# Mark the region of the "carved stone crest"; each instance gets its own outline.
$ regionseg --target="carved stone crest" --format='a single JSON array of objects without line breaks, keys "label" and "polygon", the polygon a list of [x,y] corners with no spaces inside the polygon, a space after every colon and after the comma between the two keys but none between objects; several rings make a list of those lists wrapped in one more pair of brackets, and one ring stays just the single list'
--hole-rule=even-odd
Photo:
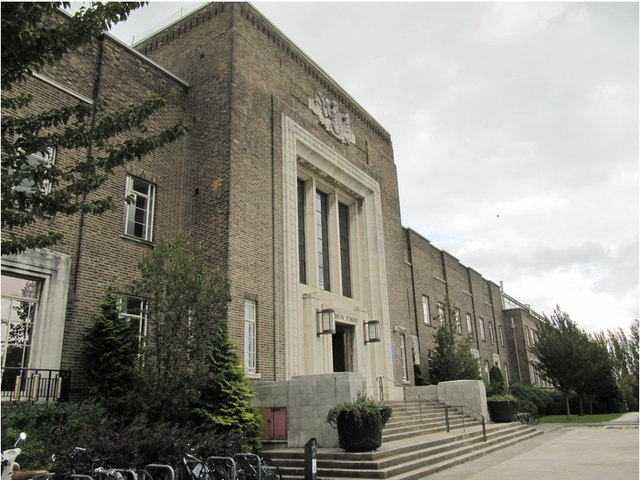
[{"label": "carved stone crest", "polygon": [[338,138],[343,143],[350,145],[355,143],[355,136],[351,129],[349,114],[339,113],[337,101],[330,99],[317,91],[314,98],[309,98],[308,105],[311,110],[317,115],[320,124],[328,131]]}]

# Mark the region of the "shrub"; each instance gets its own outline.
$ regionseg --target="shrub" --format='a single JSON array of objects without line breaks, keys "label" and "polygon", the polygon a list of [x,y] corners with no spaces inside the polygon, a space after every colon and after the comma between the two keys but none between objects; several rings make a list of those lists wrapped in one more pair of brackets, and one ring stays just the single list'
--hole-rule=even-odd
[{"label": "shrub", "polygon": [[331,426],[337,426],[338,417],[342,414],[352,416],[358,424],[379,425],[381,429],[391,417],[392,413],[391,407],[375,400],[360,391],[353,401],[341,403],[331,408],[327,415],[326,420]]},{"label": "shrub", "polygon": [[490,382],[486,392],[488,396],[506,395],[508,390],[507,384],[500,368],[496,365],[491,367],[489,374]]},{"label": "shrub", "polygon": [[513,396],[516,397],[517,404],[519,409],[533,411],[543,415],[559,414],[565,412],[565,401],[564,394],[556,390],[547,389],[519,383],[514,383],[510,385],[510,390]]},{"label": "shrub", "polygon": [[[12,444],[20,431],[25,431],[28,436],[22,447],[23,451],[18,460],[23,469],[47,469],[58,473],[68,471],[69,466],[64,457],[76,446],[86,448],[86,456],[75,462],[80,471],[88,472],[91,459],[108,457],[115,467],[138,467],[153,463],[167,463],[176,466],[184,452],[191,452],[205,458],[212,455],[231,455],[244,449],[246,440],[240,433],[233,431],[222,432],[210,424],[163,422],[150,423],[139,420],[127,422],[115,417],[105,416],[106,412],[100,405],[90,404],[60,403],[34,405],[18,404],[8,409],[3,409],[2,424],[2,439]],[[51,454],[56,454],[56,463],[51,463]]]},{"label": "shrub", "polygon": [[414,377],[416,386],[421,386],[430,385],[430,382],[428,374],[425,368],[418,364],[414,364]]}]

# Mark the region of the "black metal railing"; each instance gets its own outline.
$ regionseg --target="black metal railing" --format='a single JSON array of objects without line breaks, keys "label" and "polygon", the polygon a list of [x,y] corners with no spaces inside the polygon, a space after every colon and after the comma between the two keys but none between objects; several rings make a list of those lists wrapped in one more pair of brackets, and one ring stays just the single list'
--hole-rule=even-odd
[{"label": "black metal railing", "polygon": [[67,370],[37,369],[10,367],[2,368],[1,375],[1,397],[2,401],[21,401],[35,403],[44,403],[58,401],[68,401],[69,397],[71,372]]}]

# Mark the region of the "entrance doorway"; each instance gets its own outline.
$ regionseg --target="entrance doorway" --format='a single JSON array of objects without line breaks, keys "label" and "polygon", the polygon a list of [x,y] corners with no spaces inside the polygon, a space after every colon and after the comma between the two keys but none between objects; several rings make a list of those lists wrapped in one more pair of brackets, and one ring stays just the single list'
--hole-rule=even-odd
[{"label": "entrance doorway", "polygon": [[333,372],[349,372],[353,371],[353,350],[354,326],[350,325],[336,323],[336,333],[332,336],[333,358]]}]

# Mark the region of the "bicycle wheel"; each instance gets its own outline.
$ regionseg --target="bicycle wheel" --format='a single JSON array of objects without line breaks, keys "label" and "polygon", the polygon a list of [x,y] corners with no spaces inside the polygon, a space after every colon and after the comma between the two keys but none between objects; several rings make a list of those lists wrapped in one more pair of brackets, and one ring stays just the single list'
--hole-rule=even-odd
[{"label": "bicycle wheel", "polygon": [[282,476],[279,468],[277,464],[271,462],[270,460],[262,459],[262,465],[263,473],[262,478],[269,480],[282,480]]},{"label": "bicycle wheel", "polygon": [[137,479],[140,480],[154,480],[153,475],[152,477],[151,473],[144,469],[143,469],[136,471]]}]

